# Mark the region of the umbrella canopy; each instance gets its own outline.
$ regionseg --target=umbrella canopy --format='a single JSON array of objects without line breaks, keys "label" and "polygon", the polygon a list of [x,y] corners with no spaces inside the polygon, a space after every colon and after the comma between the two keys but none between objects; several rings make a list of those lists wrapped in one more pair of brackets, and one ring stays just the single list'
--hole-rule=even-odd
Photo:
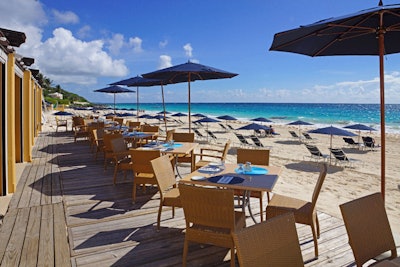
[{"label": "umbrella canopy", "polygon": [[238,119],[234,117],[229,115],[225,115],[221,116],[216,117],[219,119],[228,121],[229,120],[236,120]]},{"label": "umbrella canopy", "polygon": [[58,116],[72,116],[73,114],[69,112],[63,111],[60,111],[53,113],[53,115]]},{"label": "umbrella canopy", "polygon": [[183,117],[188,115],[183,113],[179,112],[177,113],[176,113],[170,116],[179,117]]},{"label": "umbrella canopy", "polygon": [[238,130],[264,130],[268,131],[272,129],[271,128],[267,126],[261,125],[256,123],[252,123],[247,125],[246,125],[237,129]]},{"label": "umbrella canopy", "polygon": [[300,126],[303,125],[312,125],[314,124],[310,123],[300,120],[296,120],[298,121],[294,121],[287,124],[288,125],[298,125],[299,135],[300,137],[301,135]]},{"label": "umbrella canopy", "polygon": [[95,90],[93,91],[95,92],[110,93],[114,94],[114,114],[115,112],[115,98],[116,94],[121,93],[134,93],[135,91],[125,88],[115,85],[113,85],[108,87]]},{"label": "umbrella canopy", "polygon": [[195,123],[206,123],[207,135],[207,142],[208,140],[209,133],[208,130],[208,123],[211,122],[209,123],[216,122],[220,122],[219,120],[212,118],[208,117],[204,117],[200,119],[195,121]]},{"label": "umbrella canopy", "polygon": [[362,129],[364,131],[375,131],[377,130],[373,128],[363,124],[353,124],[355,125],[350,125],[343,127],[346,128],[351,129],[358,130],[359,134],[358,135],[358,143],[360,143],[361,133]]},{"label": "umbrella canopy", "polygon": [[308,133],[324,134],[329,135],[331,136],[330,141],[330,148],[332,148],[332,141],[333,135],[342,136],[355,136],[357,135],[349,131],[335,127],[331,126],[328,127],[320,128],[308,131]]},{"label": "umbrella canopy", "polygon": [[198,117],[203,117],[201,118],[208,117],[206,115],[199,113],[197,113],[191,116]]},{"label": "umbrella canopy", "polygon": [[[165,112],[164,92],[163,87],[163,85],[167,84],[166,82],[161,80],[155,79],[150,79],[139,76],[137,76],[131,78],[119,81],[111,84],[112,85],[123,85],[131,87],[136,87],[137,97],[137,118],[139,118],[139,110],[140,112],[139,105],[139,87],[148,87],[152,86],[161,85],[162,93],[163,107]],[[167,127],[165,121],[165,128]]]},{"label": "umbrella canopy", "polygon": [[173,83],[188,82],[188,104],[189,126],[189,132],[191,132],[191,115],[190,106],[191,102],[190,95],[190,85],[191,81],[216,79],[231,78],[238,75],[238,74],[227,72],[222,70],[192,62],[189,62],[182,64],[163,69],[142,75],[143,77],[153,79],[159,79],[167,82],[168,83]]},{"label": "umbrella canopy", "polygon": [[251,119],[251,121],[264,122],[274,122],[266,118],[262,117],[256,117],[258,118]]},{"label": "umbrella canopy", "polygon": [[171,112],[165,111],[161,111],[156,114],[171,114]]},{"label": "umbrella canopy", "polygon": [[400,47],[398,44],[400,40],[400,4],[384,6],[380,0],[378,7],[364,10],[350,15],[323,20],[312,24],[295,29],[275,34],[273,42],[270,50],[283,51],[292,52],[312,56],[351,55],[379,55],[380,88],[380,99],[381,139],[381,192],[384,199],[385,195],[385,110],[384,77],[384,55],[396,53],[400,52]]}]

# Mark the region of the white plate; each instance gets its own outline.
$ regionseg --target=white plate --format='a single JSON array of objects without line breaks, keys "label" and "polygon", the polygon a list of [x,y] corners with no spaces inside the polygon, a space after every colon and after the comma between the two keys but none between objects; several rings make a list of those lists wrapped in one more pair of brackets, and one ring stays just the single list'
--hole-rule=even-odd
[{"label": "white plate", "polygon": [[202,176],[194,176],[190,178],[192,179],[190,180],[199,181],[206,180],[206,177]]},{"label": "white plate", "polygon": [[207,165],[212,166],[214,167],[215,166],[220,166],[220,164],[215,162],[211,162]]}]

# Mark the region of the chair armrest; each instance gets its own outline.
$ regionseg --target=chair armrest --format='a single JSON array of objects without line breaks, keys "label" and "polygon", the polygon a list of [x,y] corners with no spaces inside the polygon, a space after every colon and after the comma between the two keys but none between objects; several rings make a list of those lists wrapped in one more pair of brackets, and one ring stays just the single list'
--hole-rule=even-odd
[{"label": "chair armrest", "polygon": [[196,159],[196,156],[200,156],[200,160],[201,159],[204,157],[208,157],[222,159],[222,156],[220,155],[204,154],[193,154]]},{"label": "chair armrest", "polygon": [[212,148],[201,148],[200,150],[200,154],[203,154],[204,151],[214,152],[218,152],[222,153],[223,151],[222,149]]}]

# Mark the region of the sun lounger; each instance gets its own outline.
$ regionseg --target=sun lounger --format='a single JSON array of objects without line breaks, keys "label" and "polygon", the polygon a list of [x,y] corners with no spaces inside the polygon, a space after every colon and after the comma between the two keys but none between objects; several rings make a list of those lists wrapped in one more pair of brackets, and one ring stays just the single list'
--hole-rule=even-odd
[{"label": "sun lounger", "polygon": [[311,155],[304,157],[310,158],[311,161],[314,160],[317,162],[318,162],[321,160],[325,162],[326,161],[331,157],[329,155],[325,155],[321,153],[319,149],[315,145],[305,144],[306,148],[307,148]]},{"label": "sun lounger", "polygon": [[297,134],[295,131],[289,131],[290,135],[291,135],[292,139],[295,139],[301,142],[302,141],[302,137],[298,135]]},{"label": "sun lounger", "polygon": [[362,147],[363,146],[365,145],[354,141],[353,138],[349,137],[343,137],[343,139],[348,146],[354,148],[358,148],[358,149]]},{"label": "sun lounger", "polygon": [[362,139],[365,147],[370,149],[371,150],[376,150],[374,149],[380,147],[379,145],[375,144],[375,142],[373,138],[368,136],[364,137],[363,135]]},{"label": "sun lounger", "polygon": [[343,165],[352,167],[354,163],[360,162],[359,160],[355,159],[348,158],[344,151],[341,149],[330,148],[330,151],[333,156],[334,156],[335,160],[335,164]]},{"label": "sun lounger", "polygon": [[244,147],[249,146],[247,147],[252,146],[244,137],[242,134],[236,133],[235,134],[238,139],[239,139],[240,143],[241,146]]},{"label": "sun lounger", "polygon": [[311,142],[316,141],[316,139],[312,137],[307,133],[306,132],[302,132],[302,136],[303,135],[305,139],[304,139],[307,143],[307,141]]},{"label": "sun lounger", "polygon": [[250,137],[254,143],[257,147],[264,147],[264,146],[261,142],[257,136],[253,135],[250,136]]}]

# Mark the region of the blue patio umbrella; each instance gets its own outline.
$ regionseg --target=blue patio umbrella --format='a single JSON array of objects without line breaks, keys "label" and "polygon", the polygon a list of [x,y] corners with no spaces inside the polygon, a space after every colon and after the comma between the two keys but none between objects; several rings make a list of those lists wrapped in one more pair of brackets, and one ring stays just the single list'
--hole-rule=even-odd
[{"label": "blue patio umbrella", "polygon": [[219,120],[212,118],[208,117],[204,117],[200,119],[195,121],[195,123],[206,123],[207,135],[207,142],[208,140],[208,135],[209,137],[208,129],[208,125],[209,121],[211,123],[216,122],[220,122]]},{"label": "blue patio umbrella", "polygon": [[114,114],[116,113],[115,102],[116,94],[121,93],[135,93],[135,91],[125,88],[115,85],[113,85],[108,87],[95,90],[94,91],[94,92],[111,93],[114,95]]},{"label": "blue patio umbrella", "polygon": [[183,117],[188,115],[180,112],[177,113],[173,114],[170,116],[179,117]]},{"label": "blue patio umbrella", "polygon": [[352,124],[354,125],[349,125],[342,128],[344,128],[358,130],[358,142],[360,143],[361,130],[362,131],[375,131],[377,130],[371,127],[363,124]]},{"label": "blue patio umbrella", "polygon": [[297,125],[298,127],[299,132],[299,136],[301,136],[300,126],[303,125],[314,125],[311,123],[300,120],[296,120],[298,121],[294,121],[287,124],[288,125]]},{"label": "blue patio umbrella", "polygon": [[379,56],[380,96],[381,149],[381,192],[384,199],[385,196],[385,113],[384,72],[384,56],[389,54],[400,53],[400,48],[399,44],[400,36],[399,26],[400,22],[400,5],[396,4],[383,6],[382,0],[380,0],[378,6],[370,9],[363,10],[353,14],[322,20],[315,23],[275,34],[270,50],[292,52],[312,56],[353,55],[374,55]]},{"label": "blue patio umbrella", "polygon": [[165,111],[161,111],[156,114],[171,114],[171,112]]},{"label": "blue patio umbrella", "polygon": [[324,134],[329,135],[330,135],[330,148],[332,148],[332,141],[333,135],[340,136],[355,136],[357,135],[349,131],[339,128],[331,126],[328,127],[320,128],[308,131],[308,133]]},{"label": "blue patio umbrella", "polygon": [[63,111],[60,111],[53,113],[53,115],[58,116],[72,116],[73,114],[69,112]]},{"label": "blue patio umbrella", "polygon": [[274,122],[266,118],[262,117],[256,117],[258,118],[251,119],[251,121],[264,122]]},{"label": "blue patio umbrella", "polygon": [[190,106],[191,102],[190,93],[190,82],[198,80],[205,80],[216,79],[231,78],[239,74],[229,72],[211,67],[195,63],[189,61],[189,62],[156,71],[141,75],[146,78],[159,79],[165,81],[168,83],[175,83],[188,82],[188,104],[189,132],[191,132],[191,113]]},{"label": "blue patio umbrella", "polygon": [[[131,87],[136,87],[137,97],[137,118],[139,118],[139,110],[140,112],[139,105],[139,87],[147,87],[159,85],[161,86],[162,95],[163,107],[163,108],[165,112],[165,107],[164,94],[163,85],[166,85],[167,83],[168,82],[157,79],[153,79],[145,78],[140,76],[136,76],[131,78],[119,81],[111,84],[112,85],[123,85]],[[165,128],[167,127],[165,122]]]},{"label": "blue patio umbrella", "polygon": [[229,120],[236,120],[238,119],[234,117],[229,115],[225,115],[221,116],[216,117],[219,119],[228,121]]},{"label": "blue patio umbrella", "polygon": [[202,117],[200,118],[208,117],[206,115],[199,113],[197,113],[191,116],[196,117]]},{"label": "blue patio umbrella", "polygon": [[271,128],[267,126],[258,124],[256,123],[252,123],[247,125],[246,125],[239,128],[236,130],[264,130],[268,131],[272,129]]}]

